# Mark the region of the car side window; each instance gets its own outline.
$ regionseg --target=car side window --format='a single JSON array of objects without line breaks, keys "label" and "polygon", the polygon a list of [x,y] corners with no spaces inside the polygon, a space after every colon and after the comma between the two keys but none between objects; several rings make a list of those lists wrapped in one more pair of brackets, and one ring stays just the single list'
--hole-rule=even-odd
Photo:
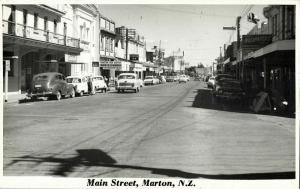
[{"label": "car side window", "polygon": [[61,80],[61,76],[60,75],[56,75],[55,78],[55,80]]}]

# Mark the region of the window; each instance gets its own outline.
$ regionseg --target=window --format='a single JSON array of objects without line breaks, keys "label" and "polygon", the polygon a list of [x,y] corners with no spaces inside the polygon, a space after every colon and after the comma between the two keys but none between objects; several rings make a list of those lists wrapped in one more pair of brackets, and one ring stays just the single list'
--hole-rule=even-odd
[{"label": "window", "polygon": [[48,29],[48,18],[46,17],[44,17],[44,31],[47,31]]},{"label": "window", "polygon": [[89,41],[89,28],[87,28],[86,31],[86,40]]},{"label": "window", "polygon": [[104,50],[104,38],[105,37],[101,36],[101,43],[100,50]]},{"label": "window", "polygon": [[80,26],[80,38],[83,39],[83,26]]},{"label": "window", "polygon": [[113,39],[111,39],[110,44],[110,51],[113,52]]},{"label": "window", "polygon": [[38,27],[38,14],[36,13],[34,13],[34,29],[37,29]]},{"label": "window", "polygon": [[294,10],[294,6],[288,6],[287,11],[287,30],[289,31],[286,31],[290,34],[291,38],[294,38],[295,36],[295,19]]},{"label": "window", "polygon": [[278,15],[274,15],[273,20],[273,32],[272,30],[273,36],[277,36],[278,34]]},{"label": "window", "polygon": [[57,32],[57,20],[54,20],[54,30],[53,30],[56,35]]},{"label": "window", "polygon": [[23,9],[23,25],[26,26],[27,24],[27,19],[28,11],[25,9]]}]

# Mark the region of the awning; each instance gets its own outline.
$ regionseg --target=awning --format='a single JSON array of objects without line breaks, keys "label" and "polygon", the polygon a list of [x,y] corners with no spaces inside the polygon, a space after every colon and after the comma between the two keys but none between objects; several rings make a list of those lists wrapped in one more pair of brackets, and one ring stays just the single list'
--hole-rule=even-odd
[{"label": "awning", "polygon": [[292,40],[285,40],[277,41],[266,46],[256,51],[250,53],[245,56],[244,59],[256,58],[270,53],[278,51],[295,50],[295,41],[294,39]]},{"label": "awning", "polygon": [[228,58],[222,63],[224,64],[228,64],[230,62],[230,58]]},{"label": "awning", "polygon": [[44,63],[51,63],[66,64],[86,64],[88,63],[78,62],[64,62],[60,61],[48,60],[40,60],[42,61],[37,61],[35,62]]}]

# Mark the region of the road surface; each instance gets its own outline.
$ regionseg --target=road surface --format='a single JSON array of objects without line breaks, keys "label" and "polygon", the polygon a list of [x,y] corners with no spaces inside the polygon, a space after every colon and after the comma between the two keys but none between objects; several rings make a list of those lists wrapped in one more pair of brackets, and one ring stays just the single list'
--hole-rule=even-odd
[{"label": "road surface", "polygon": [[55,101],[40,101],[17,104],[5,104],[4,109],[4,123],[3,127],[4,139],[4,176],[30,176],[37,175],[42,176],[77,177],[164,177],[226,179],[293,178],[295,169],[295,119],[268,115],[253,114],[235,104],[217,104],[213,102],[209,90],[203,82],[197,81],[191,81],[185,84],[173,83],[144,87],[140,93],[120,93],[112,92]]}]

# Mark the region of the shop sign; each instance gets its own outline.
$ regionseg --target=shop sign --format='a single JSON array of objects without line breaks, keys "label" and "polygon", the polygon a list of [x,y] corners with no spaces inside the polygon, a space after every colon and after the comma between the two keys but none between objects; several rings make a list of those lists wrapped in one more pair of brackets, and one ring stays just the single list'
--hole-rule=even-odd
[{"label": "shop sign", "polygon": [[139,61],[139,55],[137,54],[130,54],[130,60],[133,61]]},{"label": "shop sign", "polygon": [[74,55],[67,54],[66,56],[67,62],[77,62],[77,57],[78,56]]},{"label": "shop sign", "polygon": [[100,67],[104,68],[105,69],[121,69],[122,66],[120,61],[104,61],[100,63]]},{"label": "shop sign", "polygon": [[92,62],[92,67],[99,67],[99,62]]},{"label": "shop sign", "polygon": [[242,48],[245,49],[258,49],[263,47],[271,43],[272,43],[272,35],[243,35],[242,38]]}]

